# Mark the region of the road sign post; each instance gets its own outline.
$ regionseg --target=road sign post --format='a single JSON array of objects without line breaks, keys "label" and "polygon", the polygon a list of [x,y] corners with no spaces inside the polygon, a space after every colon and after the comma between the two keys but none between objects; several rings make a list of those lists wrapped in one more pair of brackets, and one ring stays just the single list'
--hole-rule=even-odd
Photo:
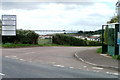
[{"label": "road sign post", "polygon": [[2,15],[2,36],[16,36],[16,24],[17,26],[16,19],[16,15]]}]

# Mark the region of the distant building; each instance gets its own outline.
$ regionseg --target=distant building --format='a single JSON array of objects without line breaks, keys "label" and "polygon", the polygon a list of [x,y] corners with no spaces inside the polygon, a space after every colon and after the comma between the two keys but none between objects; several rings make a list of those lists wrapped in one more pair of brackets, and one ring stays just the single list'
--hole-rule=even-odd
[{"label": "distant building", "polygon": [[89,37],[84,36],[80,35],[82,36],[73,36],[73,37],[85,40],[86,38],[86,40],[95,41],[100,41],[100,35],[93,35]]}]

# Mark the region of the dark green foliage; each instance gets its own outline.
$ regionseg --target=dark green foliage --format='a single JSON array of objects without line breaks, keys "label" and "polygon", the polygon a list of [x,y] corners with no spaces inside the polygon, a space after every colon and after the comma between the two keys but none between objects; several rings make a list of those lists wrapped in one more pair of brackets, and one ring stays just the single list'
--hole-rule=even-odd
[{"label": "dark green foliage", "polygon": [[120,55],[111,56],[113,57],[111,58],[115,59],[120,60]]},{"label": "dark green foliage", "polygon": [[109,23],[118,23],[119,19],[119,16],[116,16],[112,17],[110,21],[106,22]]},{"label": "dark green foliage", "polygon": [[62,34],[57,34],[53,36],[53,43],[62,45],[66,45],[77,46],[100,46],[101,44],[101,42],[95,41],[89,41],[81,39],[75,38],[76,37],[66,36]]},{"label": "dark green foliage", "polygon": [[77,35],[78,34],[88,36],[92,35],[101,34],[102,34],[102,30],[100,29],[101,30],[91,31],[78,31]]},{"label": "dark green foliage", "polygon": [[109,30],[107,25],[104,32],[104,43],[107,44],[108,44],[108,32]]},{"label": "dark green foliage", "polygon": [[27,47],[35,47],[40,45],[32,44],[14,44],[10,43],[6,43],[2,45],[2,47],[7,48],[14,48]]},{"label": "dark green foliage", "polygon": [[15,43],[28,44],[37,44],[38,42],[38,37],[40,36],[33,31],[27,30],[17,30],[17,32],[16,36],[9,36],[9,37],[7,36],[3,36],[2,39],[2,43]]},{"label": "dark green foliage", "polygon": [[97,53],[102,53],[102,48],[98,48],[97,51]]},{"label": "dark green foliage", "polygon": [[109,35],[108,40],[108,45],[110,46],[114,46],[115,40],[115,29],[113,28],[109,28],[108,37]]}]

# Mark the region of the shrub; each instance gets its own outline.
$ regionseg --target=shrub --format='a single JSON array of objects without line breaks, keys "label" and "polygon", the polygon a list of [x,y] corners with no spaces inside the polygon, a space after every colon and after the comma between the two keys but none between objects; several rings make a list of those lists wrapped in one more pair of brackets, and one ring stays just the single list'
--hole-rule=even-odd
[{"label": "shrub", "polygon": [[56,44],[65,45],[78,46],[99,46],[102,44],[100,42],[96,41],[89,41],[81,39],[75,38],[76,37],[67,36],[63,34],[57,34],[53,36],[53,41],[52,42]]},{"label": "shrub", "polygon": [[113,57],[111,58],[115,59],[120,60],[120,55],[111,56]]},{"label": "shrub", "polygon": [[97,53],[102,53],[102,48],[98,48],[97,51]]},{"label": "shrub", "polygon": [[18,44],[16,43],[27,44],[37,44],[39,35],[34,32],[35,31],[25,30],[17,30],[16,33],[17,33],[16,36],[3,36],[2,39],[2,43],[15,43]]},{"label": "shrub", "polygon": [[103,44],[101,42],[97,41],[86,41],[87,45],[90,46],[101,46]]}]

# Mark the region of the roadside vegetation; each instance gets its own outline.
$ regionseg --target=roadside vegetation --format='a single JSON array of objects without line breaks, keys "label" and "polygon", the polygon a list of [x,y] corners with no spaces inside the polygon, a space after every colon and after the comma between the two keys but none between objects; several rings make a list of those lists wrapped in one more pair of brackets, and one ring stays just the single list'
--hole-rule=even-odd
[{"label": "roadside vegetation", "polygon": [[103,44],[99,41],[92,41],[80,39],[70,36],[67,36],[63,34],[57,34],[53,36],[53,41],[51,41],[55,44],[64,45],[77,46],[100,46]]},{"label": "roadside vegetation", "polygon": [[113,57],[111,58],[115,59],[120,60],[120,55],[111,56]]},{"label": "roadside vegetation", "polygon": [[[114,58],[112,59],[120,60],[120,55],[115,55],[110,57]],[[96,52],[101,54],[102,52],[102,48],[98,48]],[[109,53],[105,53],[103,54],[107,54]]]},{"label": "roadside vegetation", "polygon": [[98,48],[97,51],[97,53],[102,53],[102,48]]}]

